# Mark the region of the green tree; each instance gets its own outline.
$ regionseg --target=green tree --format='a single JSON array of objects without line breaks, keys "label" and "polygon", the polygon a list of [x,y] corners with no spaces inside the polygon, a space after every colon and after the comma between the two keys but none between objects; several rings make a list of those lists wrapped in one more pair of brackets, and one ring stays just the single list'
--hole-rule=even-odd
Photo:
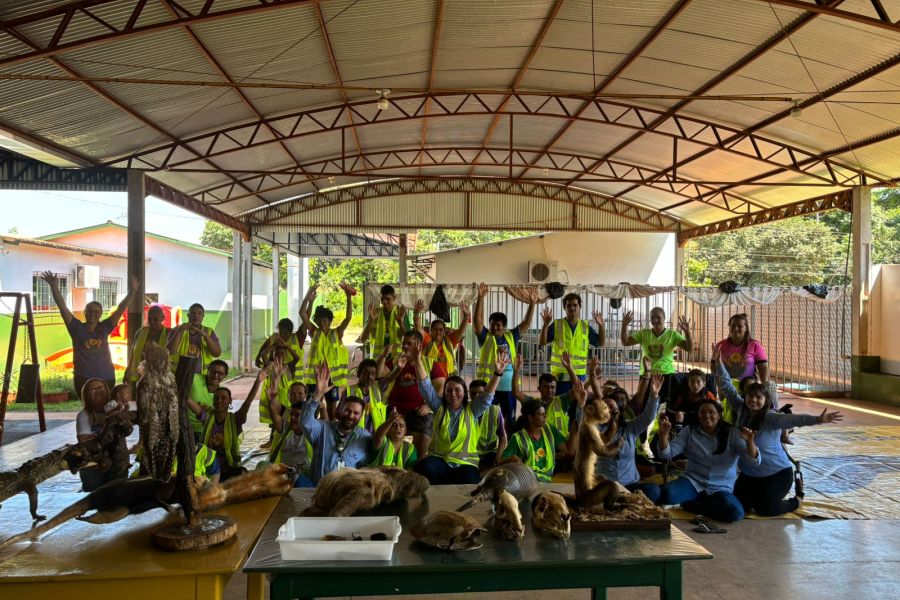
[{"label": "green tree", "polygon": [[[214,221],[206,221],[200,240],[201,245],[229,252],[233,251],[233,230]],[[253,241],[252,248],[252,254],[255,259],[272,264],[272,247],[268,244]],[[280,256],[280,266],[279,275],[280,287],[287,288],[287,257],[283,252]]]}]

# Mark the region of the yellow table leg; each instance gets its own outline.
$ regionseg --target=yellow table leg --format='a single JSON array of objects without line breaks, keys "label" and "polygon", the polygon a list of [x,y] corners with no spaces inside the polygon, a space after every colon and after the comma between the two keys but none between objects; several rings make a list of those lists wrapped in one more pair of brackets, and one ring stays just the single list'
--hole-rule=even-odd
[{"label": "yellow table leg", "polygon": [[196,600],[222,600],[225,586],[229,577],[217,574],[210,575],[198,575],[196,578]]},{"label": "yellow table leg", "polygon": [[247,573],[247,600],[264,600],[265,594],[265,584],[266,582],[265,575],[261,573]]}]

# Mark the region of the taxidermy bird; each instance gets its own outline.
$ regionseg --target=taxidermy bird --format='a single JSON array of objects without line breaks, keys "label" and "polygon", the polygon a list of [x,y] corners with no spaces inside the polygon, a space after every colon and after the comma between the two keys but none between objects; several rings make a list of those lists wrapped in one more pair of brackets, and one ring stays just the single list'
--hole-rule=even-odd
[{"label": "taxidermy bird", "polygon": [[165,348],[155,344],[148,344],[140,368],[144,372],[137,385],[136,394],[139,418],[140,440],[143,449],[142,470],[157,480],[166,481],[171,478],[179,434],[179,407],[176,380],[170,370],[169,353]]}]

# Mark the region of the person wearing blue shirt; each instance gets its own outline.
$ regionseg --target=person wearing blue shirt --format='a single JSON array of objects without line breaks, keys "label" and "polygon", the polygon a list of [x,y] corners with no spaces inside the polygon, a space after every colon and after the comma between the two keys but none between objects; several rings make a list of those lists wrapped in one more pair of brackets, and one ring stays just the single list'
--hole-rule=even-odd
[{"label": "person wearing blue shirt", "polygon": [[372,438],[371,433],[357,426],[364,412],[364,400],[354,396],[348,396],[341,404],[337,420],[332,422],[316,419],[316,412],[321,401],[333,387],[329,382],[330,374],[327,363],[316,366],[316,390],[314,396],[303,404],[301,416],[301,428],[313,448],[313,458],[311,462],[309,482],[302,480],[301,486],[314,486],[325,474],[344,467],[355,468],[366,465],[371,448]]},{"label": "person wearing blue shirt", "polygon": [[505,288],[506,294],[529,305],[524,318],[516,327],[507,330],[507,317],[505,313],[495,312],[489,316],[489,327],[484,326],[484,302],[490,288],[482,282],[478,287],[476,304],[473,316],[473,326],[481,350],[476,370],[476,379],[487,380],[491,377],[498,355],[506,355],[508,359],[506,368],[500,375],[500,380],[493,401],[500,406],[507,429],[508,435],[515,421],[516,400],[512,392],[513,365],[516,359],[518,340],[529,330],[540,294],[536,288]]},{"label": "person wearing blue shirt", "polygon": [[[795,471],[782,443],[782,431],[790,428],[842,421],[842,414],[836,411],[829,413],[825,410],[819,415],[785,414],[773,410],[766,383],[752,383],[747,387],[746,398],[742,398],[734,388],[730,375],[720,359],[718,351],[713,349],[713,360],[716,364],[719,387],[729,405],[737,426],[746,427],[756,432],[755,441],[762,458],[762,464],[743,466],[735,484],[734,493],[746,512],[751,510],[762,516],[776,516],[797,510],[801,505],[804,494],[800,471]],[[795,485],[795,498],[784,499],[793,484]]]},{"label": "person wearing blue shirt", "polygon": [[687,464],[683,475],[677,479],[661,486],[658,505],[680,505],[684,510],[727,522],[734,522],[743,518],[744,510],[741,503],[733,493],[739,460],[743,467],[761,465],[761,455],[754,442],[755,432],[747,428],[739,429],[730,425],[722,419],[722,407],[716,400],[704,399],[698,407],[698,424],[687,427],[670,443],[669,438],[673,423],[663,416],[659,423],[659,452],[662,459],[667,460],[680,454],[687,455]]}]

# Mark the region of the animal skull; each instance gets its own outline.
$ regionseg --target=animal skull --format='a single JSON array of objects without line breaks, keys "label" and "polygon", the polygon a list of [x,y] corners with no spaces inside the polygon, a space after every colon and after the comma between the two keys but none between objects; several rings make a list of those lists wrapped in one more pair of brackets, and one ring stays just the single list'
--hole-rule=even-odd
[{"label": "animal skull", "polygon": [[503,538],[509,540],[515,540],[524,538],[525,529],[518,506],[518,501],[508,492],[504,490],[498,494],[494,507],[494,524]]},{"label": "animal skull", "polygon": [[478,521],[462,513],[449,511],[438,511],[427,516],[411,528],[411,533],[417,540],[440,549],[454,551],[481,549],[482,544],[477,538],[479,534],[485,530]]},{"label": "animal skull", "polygon": [[546,490],[536,497],[532,504],[532,510],[533,516],[532,525],[535,530],[560,539],[569,539],[571,532],[571,517],[565,499],[561,494]]}]

